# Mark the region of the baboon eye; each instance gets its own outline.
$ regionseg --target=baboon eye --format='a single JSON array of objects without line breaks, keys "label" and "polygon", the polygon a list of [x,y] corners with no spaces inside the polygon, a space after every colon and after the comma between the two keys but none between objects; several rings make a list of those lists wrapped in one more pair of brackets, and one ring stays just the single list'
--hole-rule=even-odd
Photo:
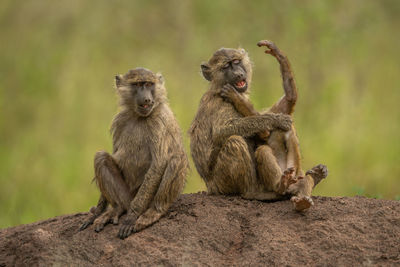
[{"label": "baboon eye", "polygon": [[144,85],[146,87],[151,87],[153,84],[150,82],[145,82]]},{"label": "baboon eye", "polygon": [[235,63],[236,65],[240,63],[240,60],[238,59],[236,59],[232,61],[234,65]]},{"label": "baboon eye", "polygon": [[226,62],[225,66],[224,64],[222,68],[225,69],[227,69],[230,65],[229,61],[227,64]]}]

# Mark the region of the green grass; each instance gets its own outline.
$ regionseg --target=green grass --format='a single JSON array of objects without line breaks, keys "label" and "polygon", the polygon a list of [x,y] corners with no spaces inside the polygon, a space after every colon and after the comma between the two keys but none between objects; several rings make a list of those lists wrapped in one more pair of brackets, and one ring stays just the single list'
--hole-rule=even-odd
[{"label": "green grass", "polygon": [[[215,50],[221,47],[243,47],[248,51],[255,65],[251,98],[258,109],[272,105],[282,94],[278,63],[254,45],[261,39],[272,39],[290,58],[296,77],[300,96],[295,115],[296,128],[299,135],[305,170],[321,162],[329,166],[329,177],[314,190],[315,195],[344,196],[360,195],[399,200],[400,176],[399,154],[400,150],[400,108],[398,104],[400,97],[400,56],[399,52],[400,2],[394,0],[376,1],[370,0],[340,1],[246,1],[232,0],[214,1],[208,0],[186,1],[40,1],[4,0],[0,8],[0,123],[0,227],[6,227],[68,213],[87,210],[95,204],[98,192],[91,180],[93,176],[93,156],[96,151],[102,149],[111,150],[111,140],[108,130],[113,116],[117,111],[117,100],[113,87],[113,76],[139,66],[162,72],[165,78],[171,106],[183,130],[186,149],[189,154],[189,140],[186,133],[194,116],[201,96],[207,88],[207,84],[200,74],[200,63],[207,60]],[[184,192],[195,192],[206,189],[193,165]]]}]

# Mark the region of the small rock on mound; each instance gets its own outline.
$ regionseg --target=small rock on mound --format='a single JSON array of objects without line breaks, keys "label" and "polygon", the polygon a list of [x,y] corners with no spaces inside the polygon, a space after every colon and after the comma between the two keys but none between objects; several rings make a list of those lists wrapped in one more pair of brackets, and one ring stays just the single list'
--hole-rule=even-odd
[{"label": "small rock on mound", "polygon": [[117,238],[119,226],[109,225],[100,233],[95,233],[92,226],[81,232],[77,230],[87,214],[83,213],[62,216],[35,223],[0,230],[0,266],[30,265],[71,265],[87,266],[110,265],[114,266],[147,265],[206,265],[219,266],[244,265],[248,266],[271,265],[313,265],[336,266],[381,265],[400,265],[400,201],[378,200],[361,197],[348,198],[312,197],[316,205],[304,214],[293,211],[290,201],[285,201],[270,203],[244,200],[238,197],[208,196],[203,193],[182,195],[163,218],[152,226],[123,240]]}]

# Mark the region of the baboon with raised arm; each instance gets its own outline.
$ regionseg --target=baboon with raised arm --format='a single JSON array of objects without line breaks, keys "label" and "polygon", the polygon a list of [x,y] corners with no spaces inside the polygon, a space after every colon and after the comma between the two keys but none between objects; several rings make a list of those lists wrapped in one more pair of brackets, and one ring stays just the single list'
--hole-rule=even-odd
[{"label": "baboon with raised arm", "polygon": [[[291,130],[287,132],[277,130],[270,132],[266,131],[260,132],[256,137],[258,145],[258,151],[266,151],[271,152],[274,157],[271,158],[272,164],[267,168],[262,168],[263,162],[257,162],[259,175],[269,177],[269,181],[278,179],[283,171],[289,170],[290,175],[297,178],[298,182],[291,185],[287,191],[293,195],[291,199],[295,206],[295,210],[304,210],[313,205],[312,199],[310,198],[312,189],[314,186],[327,176],[327,167],[321,164],[316,166],[304,174],[301,168],[301,159],[298,139],[293,124]],[[289,61],[285,55],[278,49],[274,43],[265,40],[258,43],[260,47],[265,46],[268,48],[265,52],[275,57],[279,61],[283,82],[283,86],[285,94],[277,103],[267,110],[267,112],[280,113],[291,115],[293,114],[295,105],[297,100],[297,89]],[[244,97],[231,85],[227,84],[221,89],[221,96],[226,100],[232,103],[236,110],[244,116],[253,116],[261,114],[255,110],[248,98]]]},{"label": "baboon with raised arm", "polygon": [[101,231],[107,223],[117,224],[120,216],[124,213],[128,213],[122,222],[118,236],[122,239],[126,238],[133,232],[139,231],[155,222],[165,213],[181,192],[183,188],[188,167],[188,163],[182,141],[181,131],[174,116],[167,103],[166,92],[162,75],[143,68],[137,68],[129,71],[124,75],[115,76],[117,91],[120,97],[121,110],[113,119],[111,130],[113,137],[113,154],[102,151],[96,153],[94,162],[95,174],[94,179],[99,188],[101,195],[97,206],[91,209],[91,214],[79,229],[83,230],[93,223],[97,232]]},{"label": "baboon with raised arm", "polygon": [[191,145],[191,153],[197,170],[204,181],[210,194],[238,194],[247,199],[270,200],[282,198],[290,184],[296,182],[295,178],[289,175],[288,171],[281,175],[273,185],[273,191],[266,188],[266,182],[257,177],[256,162],[264,162],[268,165],[268,160],[263,153],[258,153],[255,149],[254,135],[265,130],[271,131],[279,129],[284,131],[291,130],[291,118],[287,115],[270,113],[245,117],[236,110],[234,106],[223,99],[220,95],[221,90],[225,84],[231,84],[243,97],[247,97],[251,81],[252,67],[248,56],[245,50],[222,48],[215,52],[207,63],[203,63],[201,67],[204,78],[210,82],[209,90],[202,97],[198,111],[189,130]]}]

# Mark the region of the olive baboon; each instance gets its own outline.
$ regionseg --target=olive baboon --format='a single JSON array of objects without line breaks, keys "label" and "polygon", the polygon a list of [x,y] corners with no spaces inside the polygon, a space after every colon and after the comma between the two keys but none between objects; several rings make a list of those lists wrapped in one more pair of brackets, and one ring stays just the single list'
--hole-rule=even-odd
[{"label": "olive baboon", "polygon": [[[316,166],[311,170],[307,172],[305,178],[301,165],[301,159],[298,139],[293,125],[291,130],[287,132],[276,130],[270,133],[265,131],[258,134],[259,139],[265,140],[261,144],[269,147],[276,159],[272,165],[273,169],[258,168],[260,176],[265,176],[272,175],[279,176],[279,172],[289,169],[291,170],[291,175],[296,177],[299,181],[289,187],[288,192],[294,195],[291,200],[294,202],[296,210],[303,210],[309,208],[313,203],[310,197],[312,189],[318,183],[327,176],[327,167],[321,164]],[[297,89],[289,62],[286,56],[278,49],[274,43],[265,40],[259,42],[258,46],[265,46],[268,48],[265,52],[274,56],[278,61],[281,67],[281,72],[285,94],[277,103],[266,112],[281,113],[292,115],[297,99]],[[250,116],[259,115],[247,97],[243,97],[231,84],[226,84],[221,91],[221,96],[233,104],[237,111],[244,116]],[[261,161],[256,164],[263,164]]]},{"label": "olive baboon", "polygon": [[191,142],[191,153],[198,172],[205,182],[210,194],[239,194],[243,197],[250,199],[267,200],[281,198],[290,184],[295,182],[295,177],[291,177],[287,171],[273,182],[273,191],[266,187],[269,182],[257,178],[256,162],[262,162],[268,165],[271,160],[267,157],[272,157],[272,153],[266,153],[262,147],[254,151],[255,145],[253,136],[262,131],[270,131],[278,129],[285,131],[289,130],[291,126],[291,118],[287,115],[270,113],[245,117],[236,110],[232,104],[224,101],[220,94],[221,88],[226,84],[232,84],[236,90],[246,98],[251,80],[252,67],[246,51],[242,49],[230,49],[222,48],[215,52],[209,62],[201,65],[203,75],[210,83],[210,88],[202,97],[199,108],[189,131]]},{"label": "olive baboon", "polygon": [[[167,103],[166,92],[162,75],[154,73],[144,68],[137,68],[129,71],[124,75],[115,76],[117,92],[120,96],[120,104],[122,109],[115,117],[112,123],[111,129],[113,137],[113,155],[103,151],[96,153],[94,161],[95,175],[94,179],[98,185],[101,195],[97,207],[91,209],[92,214],[83,224],[80,229],[84,229],[94,222],[96,232],[101,231],[107,223],[112,222],[116,225],[120,216],[126,212],[126,217],[123,221],[118,235],[122,240],[132,233],[139,231],[155,222],[165,213],[181,192],[183,188],[188,167],[187,157],[184,151],[180,129],[174,116]],[[112,205],[106,212],[108,204]]]}]

